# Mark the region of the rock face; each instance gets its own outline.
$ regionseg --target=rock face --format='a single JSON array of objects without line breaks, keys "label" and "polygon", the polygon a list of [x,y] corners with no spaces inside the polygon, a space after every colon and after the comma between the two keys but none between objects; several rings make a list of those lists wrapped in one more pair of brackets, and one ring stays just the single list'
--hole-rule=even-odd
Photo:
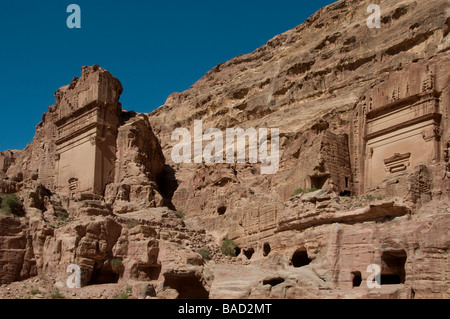
[{"label": "rock face", "polygon": [[[80,266],[82,287],[124,282],[137,287],[145,286],[150,295],[165,297],[174,295],[172,290],[178,291],[176,295],[185,298],[200,297],[206,299],[209,295],[209,282],[204,278],[203,259],[196,251],[207,244],[203,234],[187,230],[180,215],[165,206],[170,206],[170,199],[162,195],[161,189],[167,192],[167,185],[159,186],[168,179],[164,174],[170,174],[158,140],[151,130],[147,115],[123,111],[118,101],[122,88],[120,82],[104,69],[95,66],[82,68],[82,76],[56,92],[56,102],[43,117],[43,121],[38,126],[35,138],[24,151],[7,151],[0,154],[1,163],[2,193],[17,195],[25,213],[25,218],[0,216],[1,229],[0,238],[0,283],[5,284],[39,275],[52,275],[57,282],[66,282],[68,265]],[[186,284],[193,289],[185,291]]]},{"label": "rock face", "polygon": [[[283,277],[283,284],[261,286],[256,296],[282,298],[297,297],[340,296],[339,289],[346,290],[340,295],[375,297],[448,297],[448,284],[442,279],[448,276],[447,244],[436,238],[447,238],[448,224],[443,232],[428,232],[430,214],[448,221],[448,211],[444,201],[448,201],[449,83],[449,1],[401,1],[380,1],[382,24],[380,29],[368,29],[366,24],[368,1],[341,1],[320,10],[300,26],[274,38],[253,53],[237,57],[214,68],[187,91],[171,95],[162,107],[151,113],[150,120],[168,161],[174,167],[179,185],[173,197],[173,205],[187,213],[189,225],[206,229],[219,238],[232,238],[244,250],[254,250],[252,260],[264,254],[264,247],[271,247],[271,252],[257,267],[273,264],[269,269],[288,270],[284,275],[274,273],[273,278]],[[242,164],[201,165],[189,164],[173,165],[169,159],[172,146],[171,133],[175,127],[193,128],[193,120],[202,120],[205,128],[280,128],[280,169],[274,176],[259,175],[258,165]],[[352,289],[353,277],[365,283],[369,264],[381,264],[383,278],[399,276],[400,290],[383,290],[398,286],[384,285],[379,292]],[[300,288],[304,280],[289,263],[297,249],[306,251],[312,261],[305,269],[309,269],[307,284],[317,288],[313,293]],[[252,276],[246,271],[239,284],[236,275],[231,279],[242,292],[241,296],[255,296],[250,288],[254,283],[244,279]],[[212,287],[212,296],[234,296],[232,281]],[[291,202],[294,191],[323,189],[323,195],[307,194]],[[436,276],[418,271],[435,262],[441,267]],[[395,261],[397,272],[387,266],[383,258]],[[218,266],[218,272],[225,273],[224,266]],[[337,196],[360,196],[351,199]],[[264,281],[255,269],[253,274]],[[359,203],[362,197],[371,199]]]},{"label": "rock face", "polygon": [[164,205],[164,200],[158,189],[157,181],[160,179],[165,166],[165,159],[158,141],[152,131],[146,115],[140,114],[130,119],[120,128],[118,133],[114,183],[108,184],[105,196],[109,204],[113,205],[115,212],[120,213],[138,210],[142,207],[160,207]]},{"label": "rock face", "polygon": [[[109,72],[97,66],[83,67],[81,77],[56,92],[56,102],[43,117],[33,141],[22,151],[0,152],[0,193],[19,195],[25,214],[22,218],[0,217],[0,283],[8,283],[41,274],[51,274],[63,282],[68,264],[78,264],[82,271],[82,284],[87,287],[112,283],[126,283],[143,291],[138,297],[188,298],[449,298],[450,166],[449,162],[450,62],[450,9],[447,0],[415,1],[379,1],[382,9],[381,29],[369,29],[366,24],[368,1],[346,1],[324,7],[298,27],[276,37],[254,52],[231,60],[216,67],[185,92],[172,94],[164,105],[149,115],[123,111],[119,100],[123,87]],[[261,163],[177,164],[170,158],[173,146],[172,133],[176,128],[193,129],[194,120],[202,120],[205,128],[278,128],[280,132],[280,165],[276,175],[260,175]],[[380,268],[381,288],[368,288],[366,282],[375,264]],[[224,239],[233,239],[236,257],[223,256],[219,248]]]},{"label": "rock face", "polygon": [[34,259],[31,243],[31,234],[25,225],[11,217],[2,217],[0,220],[0,248],[0,282],[5,283],[26,279],[37,274],[36,263]]}]

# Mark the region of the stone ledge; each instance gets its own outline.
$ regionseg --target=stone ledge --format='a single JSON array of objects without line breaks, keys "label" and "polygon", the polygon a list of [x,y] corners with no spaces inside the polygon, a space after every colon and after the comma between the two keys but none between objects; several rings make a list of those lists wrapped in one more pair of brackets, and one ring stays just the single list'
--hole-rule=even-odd
[{"label": "stone ledge", "polygon": [[276,233],[289,230],[301,230],[320,225],[336,223],[347,223],[352,224],[379,220],[385,218],[394,218],[408,214],[412,211],[408,207],[397,204],[393,201],[379,204],[375,204],[355,210],[343,212],[324,212],[318,213],[315,211],[306,211],[293,218],[286,218],[282,219],[278,222],[278,226],[275,231]]}]

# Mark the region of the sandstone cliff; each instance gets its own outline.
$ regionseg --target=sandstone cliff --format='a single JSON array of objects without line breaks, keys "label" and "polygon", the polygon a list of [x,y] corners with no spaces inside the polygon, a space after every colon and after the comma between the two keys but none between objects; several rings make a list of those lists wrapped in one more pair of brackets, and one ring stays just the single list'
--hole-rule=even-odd
[{"label": "sandstone cliff", "polygon": [[[321,9],[300,26],[274,38],[253,53],[237,57],[216,67],[185,92],[172,94],[163,106],[148,115],[123,111],[119,100],[123,85],[100,66],[83,67],[81,76],[56,92],[56,102],[43,117],[33,141],[22,151],[0,152],[0,193],[19,195],[25,217],[0,216],[0,283],[19,281],[41,274],[54,277],[55,282],[64,281],[68,264],[78,264],[82,269],[83,289],[109,283],[128,284],[143,292],[135,297],[184,298],[449,298],[449,220],[450,168],[449,164],[450,60],[450,6],[447,0],[415,1],[378,1],[382,11],[381,29],[369,29],[366,24],[368,1],[345,0]],[[275,175],[261,175],[260,164],[176,164],[172,159],[172,132],[177,128],[193,129],[195,120],[203,120],[203,128],[277,128],[280,132],[280,167]],[[366,269],[374,263],[381,266],[381,289],[368,289],[364,284],[370,273]],[[236,257],[224,256],[219,248],[226,238],[233,240]]]}]

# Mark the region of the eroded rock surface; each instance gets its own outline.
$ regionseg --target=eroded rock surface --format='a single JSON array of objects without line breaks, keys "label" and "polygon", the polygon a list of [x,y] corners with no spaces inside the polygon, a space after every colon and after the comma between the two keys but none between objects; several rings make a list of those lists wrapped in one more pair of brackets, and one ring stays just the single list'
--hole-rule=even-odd
[{"label": "eroded rock surface", "polygon": [[[56,92],[56,102],[43,117],[33,141],[22,151],[0,152],[0,193],[18,195],[25,216],[0,216],[0,284],[10,284],[17,297],[30,296],[14,283],[39,275],[52,277],[44,283],[64,289],[67,265],[77,264],[82,268],[82,289],[78,296],[100,298],[94,287],[117,292],[115,287],[129,287],[134,298],[449,298],[450,150],[449,114],[450,110],[449,6],[446,0],[414,1],[381,1],[382,28],[369,30],[366,25],[368,1],[344,1],[322,8],[301,25],[270,40],[264,47],[216,66],[187,91],[170,95],[165,104],[149,115],[123,111],[119,99],[123,89],[119,81],[99,66],[83,67],[81,76]],[[278,128],[280,132],[280,167],[275,175],[260,175],[260,164],[175,164],[171,157],[174,128],[193,128],[194,120],[203,120],[203,128]],[[366,282],[371,264],[381,266],[381,289],[368,289]],[[220,247],[225,239],[233,240],[235,257],[223,255]],[[2,287],[0,297],[15,297]]]}]

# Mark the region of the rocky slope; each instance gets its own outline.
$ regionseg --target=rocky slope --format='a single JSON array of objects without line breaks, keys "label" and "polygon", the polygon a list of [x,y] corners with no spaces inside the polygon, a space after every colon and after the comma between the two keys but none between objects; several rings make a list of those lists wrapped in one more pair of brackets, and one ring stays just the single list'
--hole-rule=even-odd
[{"label": "rocky slope", "polygon": [[[381,29],[369,29],[366,24],[368,1],[345,0],[321,9],[300,26],[274,38],[253,53],[237,57],[216,67],[185,92],[172,94],[163,106],[148,115],[123,111],[119,102],[121,83],[105,70],[97,66],[83,68],[81,76],[55,94],[56,102],[43,117],[33,141],[22,151],[0,152],[0,192],[20,196],[24,216],[0,216],[0,283],[7,285],[0,289],[0,298],[50,297],[51,290],[60,289],[66,297],[99,298],[112,297],[128,286],[137,298],[449,298],[449,287],[450,169],[449,165],[450,59],[450,6],[447,0],[415,1],[378,1],[383,13]],[[175,164],[171,155],[174,144],[170,137],[177,127],[193,130],[195,120],[203,120],[203,128],[278,128],[280,132],[280,167],[275,175],[260,175],[261,164]],[[373,187],[362,184],[378,179],[370,177],[369,164],[360,172],[359,163],[369,163],[370,148],[359,146],[371,141],[370,127],[379,117],[388,119],[380,132],[388,139],[401,133],[406,124],[399,124],[389,115],[428,100],[430,95],[437,106],[432,123],[420,135],[435,157],[412,166],[417,150],[397,150],[404,153],[384,160],[390,173]],[[93,153],[96,170],[93,192],[79,191],[86,173],[65,181],[70,163],[64,156],[66,149],[76,148],[92,127],[79,128],[82,116],[93,118],[92,109],[97,110],[95,136],[82,152]],[[65,287],[66,269],[70,263],[81,266],[83,288],[75,293]],[[365,284],[371,263],[381,266],[381,289],[368,289]],[[236,257],[224,256],[219,248],[225,239],[233,239]],[[405,164],[406,153],[414,158]],[[40,293],[30,294],[40,284]],[[416,112],[414,118],[426,116]]]}]

